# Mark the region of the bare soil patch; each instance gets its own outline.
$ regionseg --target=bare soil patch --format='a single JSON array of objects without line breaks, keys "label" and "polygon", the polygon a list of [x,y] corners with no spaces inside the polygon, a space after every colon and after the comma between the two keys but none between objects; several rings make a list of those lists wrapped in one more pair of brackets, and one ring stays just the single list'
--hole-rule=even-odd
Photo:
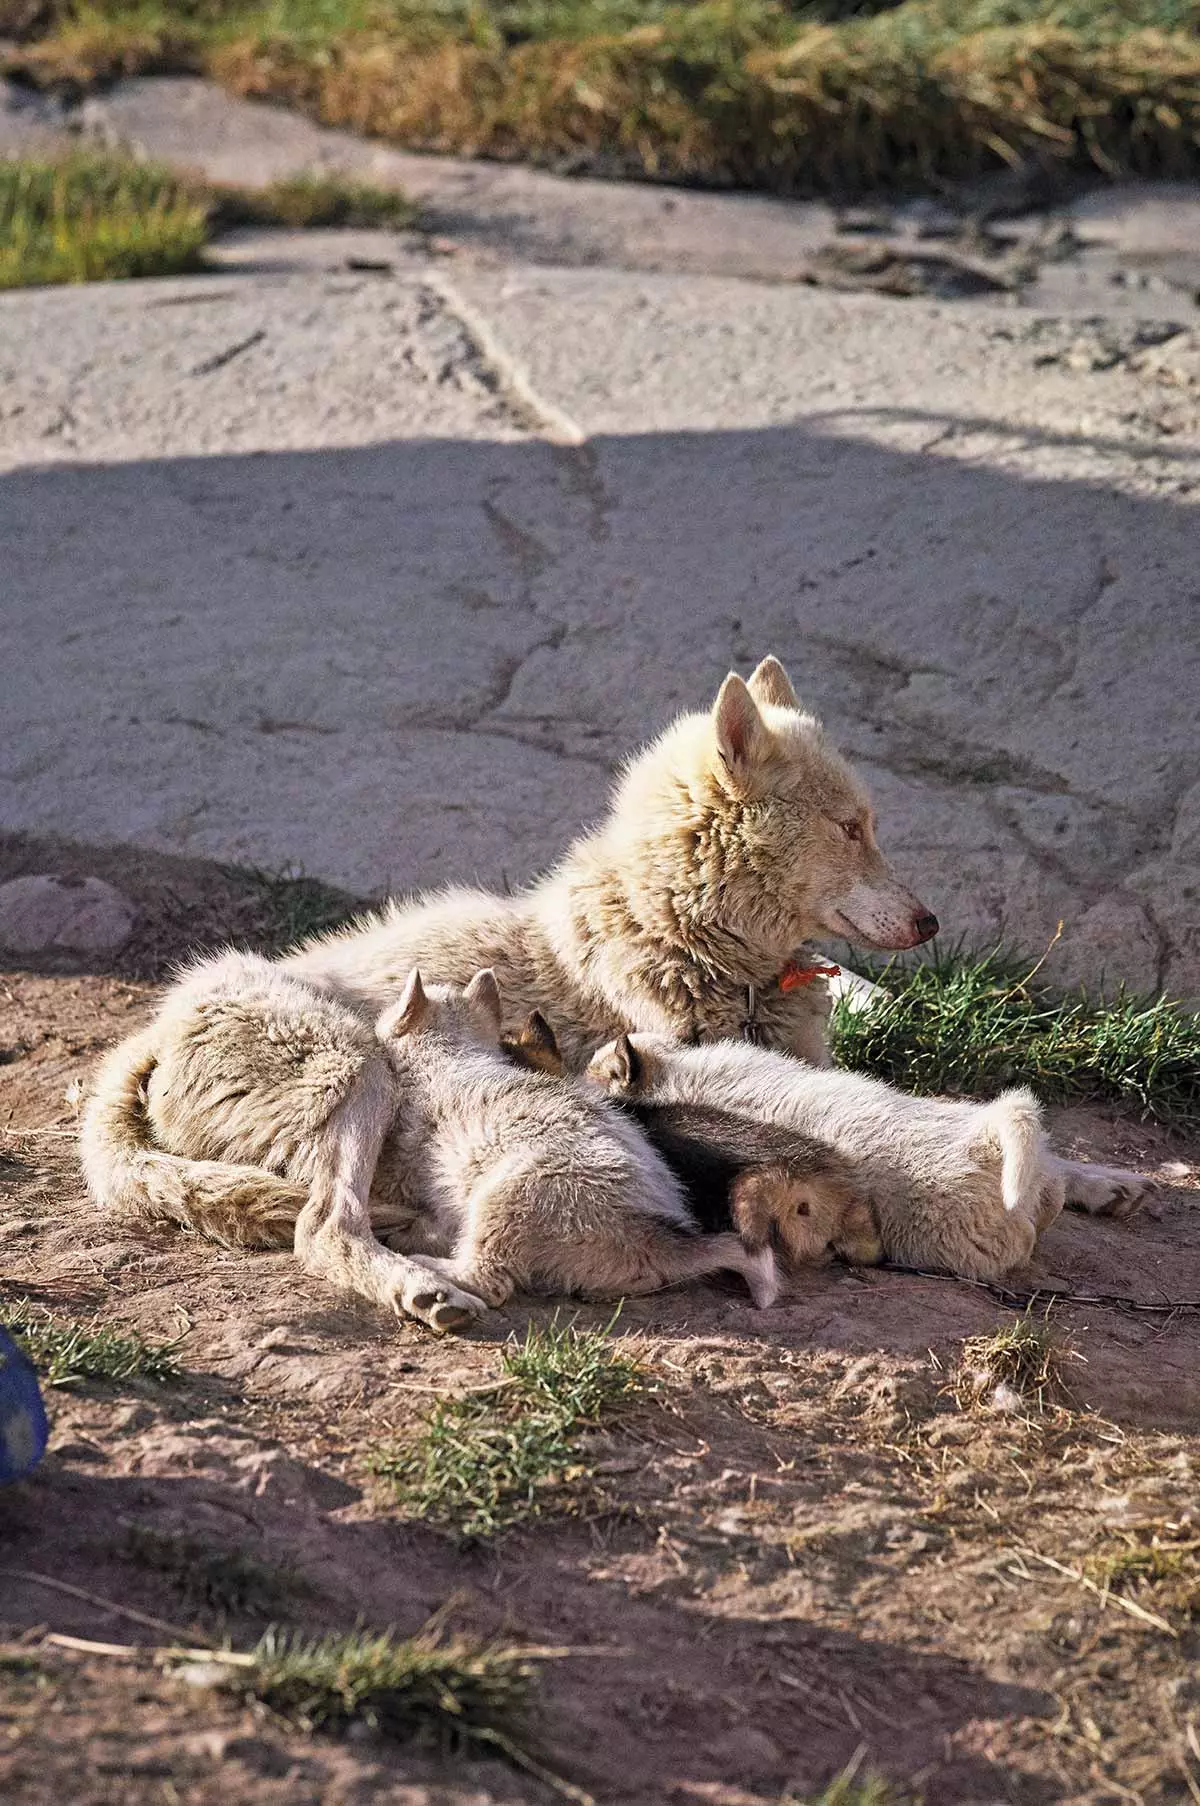
[{"label": "bare soil patch", "polygon": [[[119,885],[138,907],[135,937],[107,969],[66,954],[0,972],[0,1319],[13,1300],[178,1343],[179,1381],[52,1390],[52,1450],[33,1478],[0,1497],[0,1797],[25,1802],[393,1802],[466,1805],[554,1799],[552,1789],[501,1764],[388,1745],[372,1736],[310,1737],[141,1656],[98,1656],[48,1643],[47,1632],[147,1648],[174,1640],[115,1608],[158,1619],[198,1645],[249,1647],[272,1621],[315,1635],[362,1624],[410,1633],[447,1602],[454,1628],[545,1650],[537,1733],[548,1766],[600,1802],[766,1806],[816,1791],[854,1755],[937,1806],[1135,1801],[1157,1806],[1200,1798],[1197,1474],[1200,1461],[1200,1315],[1058,1301],[1051,1316],[1071,1349],[1069,1409],[961,1409],[951,1390],[963,1343],[1014,1318],[985,1288],[835,1268],[799,1278],[779,1307],[756,1314],[734,1289],[698,1288],[626,1305],[616,1325],[652,1385],[628,1415],[585,1441],[580,1476],[530,1525],[474,1545],[403,1517],[370,1467],[375,1450],[413,1434],[436,1399],[495,1380],[505,1338],[553,1318],[552,1306],[516,1304],[467,1339],[438,1341],[298,1276],[288,1256],[234,1257],[180,1233],[132,1235],[99,1217],[84,1195],[73,1155],[78,1093],[98,1052],[143,1019],[173,958],[235,937],[270,947],[350,901],[188,862],[16,840],[0,843],[0,881],[27,871],[93,873]],[[1153,1306],[1200,1299],[1197,1148],[1112,1112],[1061,1112],[1059,1145],[1167,1173],[1160,1209],[1123,1225],[1065,1217],[1046,1238],[1038,1269],[1078,1294],[1117,1294]],[[600,1326],[607,1313],[568,1306],[565,1314]]]}]

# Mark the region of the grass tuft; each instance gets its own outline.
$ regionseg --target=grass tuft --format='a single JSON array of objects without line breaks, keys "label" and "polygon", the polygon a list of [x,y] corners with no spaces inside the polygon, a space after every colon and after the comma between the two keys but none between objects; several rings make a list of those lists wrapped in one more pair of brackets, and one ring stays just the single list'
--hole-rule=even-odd
[{"label": "grass tuft", "polygon": [[1151,1542],[1127,1543],[1118,1550],[1089,1556],[1082,1563],[1082,1571],[1106,1592],[1133,1598],[1152,1590],[1155,1604],[1190,1617],[1200,1616],[1200,1544],[1195,1541],[1164,1543],[1155,1536]]},{"label": "grass tuft", "polygon": [[801,1796],[791,1792],[785,1795],[779,1806],[917,1806],[910,1794],[901,1791],[883,1777],[870,1773],[863,1775],[860,1771],[865,1748],[817,1795]]},{"label": "grass tuft", "polygon": [[1000,952],[975,955],[955,949],[907,967],[888,965],[872,973],[893,995],[868,1011],[856,1011],[840,1001],[832,1023],[837,1062],[889,1081],[915,1093],[992,1092],[1013,1084],[1030,1084],[1045,1101],[1063,1103],[1092,1101],[1133,1105],[1145,1115],[1183,1132],[1200,1128],[1200,1016],[1186,1012],[1164,999],[1137,998],[1120,991],[1110,1003],[1081,994],[1061,999],[1036,983],[1027,963]]},{"label": "grass tuft", "polygon": [[230,875],[248,883],[256,906],[253,938],[257,948],[274,953],[285,952],[314,936],[335,930],[362,916],[364,908],[346,894],[320,881],[292,873],[272,873],[252,868],[230,867]]},{"label": "grass tuft", "polygon": [[1051,1405],[1064,1405],[1071,1397],[1064,1377],[1066,1365],[1074,1356],[1045,1319],[1035,1319],[1029,1310],[994,1333],[966,1339],[953,1391],[963,1410],[985,1406],[1013,1409],[1021,1407],[1043,1415]]},{"label": "grass tuft", "polygon": [[80,154],[58,161],[0,160],[0,290],[22,286],[176,274],[199,268],[208,230],[205,204],[167,171],[117,158]]},{"label": "grass tuft", "polygon": [[203,269],[205,247],[225,229],[240,225],[304,227],[357,226],[397,229],[411,225],[415,212],[405,196],[395,191],[329,176],[301,176],[258,189],[209,185],[177,176],[165,168],[106,152],[83,151],[55,160],[0,160],[0,288],[172,275]]},{"label": "grass tuft", "polygon": [[131,1527],[119,1551],[125,1560],[166,1577],[184,1599],[218,1613],[267,1618],[307,1588],[299,1577],[288,1570],[261,1561],[241,1549],[215,1546],[193,1536],[159,1532],[136,1524]]},{"label": "grass tuft", "polygon": [[272,1631],[257,1644],[251,1665],[231,1668],[221,1689],[259,1702],[302,1730],[339,1733],[358,1723],[394,1741],[427,1741],[451,1750],[473,1744],[491,1745],[507,1755],[514,1752],[530,1695],[532,1672],[529,1662],[509,1650],[427,1631],[405,1640],[386,1633],[358,1633],[310,1640]]},{"label": "grass tuft", "polygon": [[210,226],[215,230],[238,226],[280,226],[294,228],[375,228],[399,230],[412,225],[417,214],[413,205],[402,192],[328,175],[308,174],[281,180],[258,189],[217,185],[208,190]]},{"label": "grass tuft", "polygon": [[140,1379],[166,1384],[178,1380],[180,1371],[173,1353],[174,1344],[151,1344],[135,1333],[123,1333],[108,1326],[93,1330],[80,1322],[57,1320],[47,1312],[25,1304],[4,1304],[2,1320],[32,1361],[45,1385],[60,1388],[88,1380],[117,1385]]},{"label": "grass tuft", "polygon": [[581,1438],[636,1397],[643,1385],[635,1362],[617,1351],[607,1334],[554,1325],[541,1329],[530,1328],[523,1343],[511,1345],[503,1354],[504,1378],[486,1391],[436,1404],[416,1440],[378,1452],[370,1466],[392,1488],[397,1504],[407,1513],[448,1528],[465,1538],[484,1538],[567,1502],[570,1485],[588,1475],[580,1447]]}]

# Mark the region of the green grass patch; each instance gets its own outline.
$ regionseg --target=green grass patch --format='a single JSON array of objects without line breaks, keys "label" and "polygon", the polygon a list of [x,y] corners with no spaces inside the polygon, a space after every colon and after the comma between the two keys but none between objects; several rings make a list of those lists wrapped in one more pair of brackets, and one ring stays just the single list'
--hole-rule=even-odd
[{"label": "green grass patch", "polygon": [[253,923],[252,936],[256,948],[273,953],[282,953],[317,934],[328,933],[363,917],[365,906],[338,890],[317,880],[287,873],[271,873],[251,868],[228,867],[230,875],[248,883],[257,920]]},{"label": "green grass patch", "polygon": [[173,1351],[176,1344],[152,1344],[135,1333],[124,1333],[110,1327],[93,1328],[79,1322],[57,1319],[48,1312],[22,1303],[0,1305],[2,1321],[28,1355],[46,1386],[63,1387],[83,1382],[99,1382],[115,1385],[144,1380],[167,1385],[181,1376]]},{"label": "green grass patch", "polygon": [[199,268],[209,229],[205,205],[167,172],[113,158],[79,155],[58,162],[0,161],[0,288],[175,274]]},{"label": "green grass patch", "polygon": [[0,0],[33,20],[9,63],[34,81],[74,91],[131,71],[206,71],[237,92],[295,105],[326,124],[349,127],[418,148],[531,159],[620,173],[805,192],[945,182],[1023,162],[1120,174],[1184,175],[1200,169],[1200,0],[681,0],[40,0]]},{"label": "green grass patch", "polygon": [[464,1538],[485,1538],[551,1509],[562,1509],[589,1474],[581,1442],[587,1432],[610,1420],[643,1390],[638,1367],[606,1334],[555,1325],[529,1329],[524,1341],[504,1349],[502,1379],[485,1391],[437,1403],[419,1434],[410,1442],[379,1451],[371,1462],[372,1471],[388,1484],[401,1511],[450,1529]]},{"label": "green grass patch", "polygon": [[784,1796],[780,1806],[916,1806],[912,1796],[878,1775],[861,1773],[864,1749],[817,1795],[800,1795],[790,1792]]},{"label": "green grass patch", "polygon": [[215,1612],[262,1618],[277,1614],[299,1594],[310,1591],[300,1577],[289,1570],[263,1562],[242,1549],[208,1543],[194,1536],[160,1532],[134,1524],[118,1550],[123,1559],[166,1578],[184,1600]]},{"label": "green grass patch", "polygon": [[429,1742],[444,1750],[487,1745],[506,1755],[520,1755],[532,1680],[530,1662],[502,1647],[446,1638],[434,1630],[408,1639],[363,1632],[310,1641],[273,1631],[263,1638],[246,1666],[231,1666],[221,1690],[261,1703],[290,1723],[310,1732],[340,1733],[359,1723],[395,1742]]},{"label": "green grass patch", "polygon": [[397,229],[413,223],[413,207],[397,192],[329,176],[302,176],[257,189],[206,185],[180,177],[162,167],[107,153],[81,152],[56,160],[0,160],[0,289],[30,286],[181,274],[203,268],[205,248],[226,229],[247,225],[300,227],[357,226]]},{"label": "green grass patch", "polygon": [[1142,998],[1120,992],[1109,1003],[1080,994],[1062,999],[1038,984],[1027,963],[1002,953],[975,955],[956,950],[906,967],[890,965],[871,973],[893,995],[868,1011],[855,1011],[842,1001],[834,1013],[833,1036],[837,1062],[922,1094],[993,1093],[1008,1085],[1030,1084],[1045,1102],[1100,1102],[1126,1105],[1180,1132],[1200,1129],[1200,1018],[1161,998]]},{"label": "green grass patch", "polygon": [[1148,1591],[1154,1591],[1156,1604],[1190,1617],[1200,1616],[1200,1544],[1194,1540],[1183,1542],[1159,1541],[1157,1535],[1151,1542],[1128,1542],[1116,1550],[1087,1556],[1081,1564],[1083,1572],[1106,1592],[1135,1598]]},{"label": "green grass patch", "polygon": [[374,228],[398,230],[412,225],[416,214],[412,204],[403,193],[339,177],[316,174],[303,174],[256,189],[218,185],[207,189],[210,228],[214,231],[235,226],[280,226],[294,228]]}]

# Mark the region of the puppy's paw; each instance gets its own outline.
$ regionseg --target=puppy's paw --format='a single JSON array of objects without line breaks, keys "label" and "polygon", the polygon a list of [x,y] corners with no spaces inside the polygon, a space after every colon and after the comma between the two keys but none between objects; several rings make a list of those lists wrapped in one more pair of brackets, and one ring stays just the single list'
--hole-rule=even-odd
[{"label": "puppy's paw", "polygon": [[1093,1215],[1124,1219],[1133,1215],[1157,1194],[1157,1185],[1151,1177],[1130,1170],[1072,1162],[1065,1175],[1066,1187],[1066,1202],[1068,1207]]}]

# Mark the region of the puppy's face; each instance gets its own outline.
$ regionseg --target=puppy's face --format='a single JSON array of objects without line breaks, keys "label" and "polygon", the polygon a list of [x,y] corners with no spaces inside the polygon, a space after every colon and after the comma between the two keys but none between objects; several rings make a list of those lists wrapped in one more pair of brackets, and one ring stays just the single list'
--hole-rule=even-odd
[{"label": "puppy's face", "polygon": [[851,1184],[839,1179],[795,1177],[784,1168],[769,1167],[747,1170],[733,1181],[729,1195],[733,1222],[745,1245],[752,1251],[773,1244],[788,1265],[825,1264],[835,1254],[856,1264],[875,1264],[884,1257],[870,1210]]}]

